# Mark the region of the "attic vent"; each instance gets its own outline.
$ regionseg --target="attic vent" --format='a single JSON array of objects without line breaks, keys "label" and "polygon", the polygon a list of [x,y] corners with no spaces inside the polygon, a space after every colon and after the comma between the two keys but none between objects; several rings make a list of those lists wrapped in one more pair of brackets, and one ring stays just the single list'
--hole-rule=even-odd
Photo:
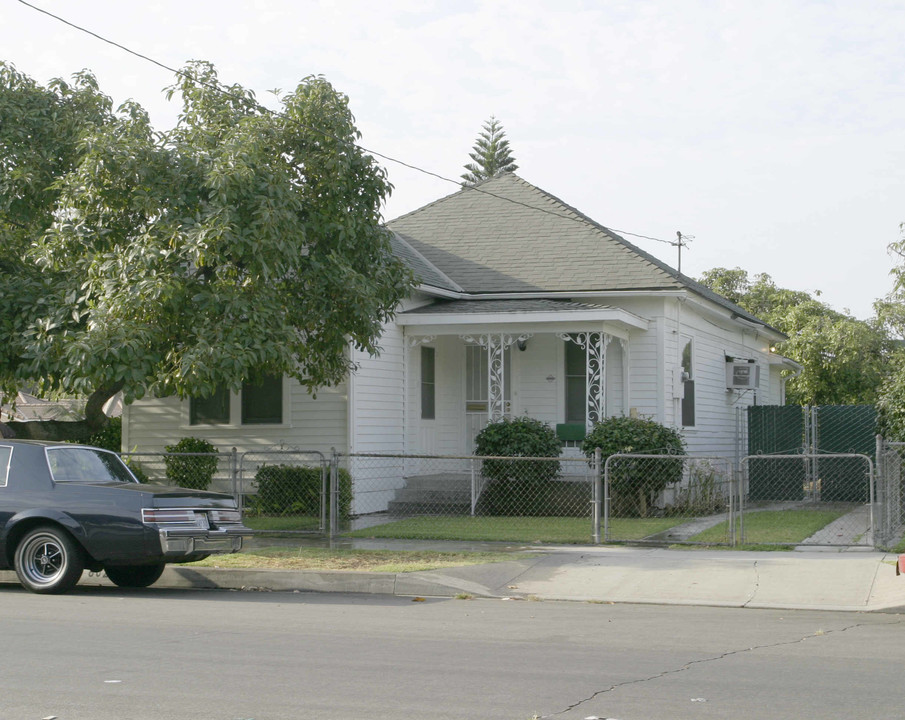
[{"label": "attic vent", "polygon": [[726,387],[730,390],[753,389],[759,387],[759,379],[760,369],[753,359],[739,359],[726,357]]}]

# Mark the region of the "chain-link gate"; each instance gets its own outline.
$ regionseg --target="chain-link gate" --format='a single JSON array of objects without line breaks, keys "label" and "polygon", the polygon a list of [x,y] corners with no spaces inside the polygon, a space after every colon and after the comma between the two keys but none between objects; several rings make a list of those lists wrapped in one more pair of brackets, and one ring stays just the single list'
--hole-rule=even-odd
[{"label": "chain-link gate", "polygon": [[750,455],[741,460],[739,542],[751,544],[854,546],[871,546],[873,542],[873,510],[874,466],[869,455],[850,453],[821,454],[803,453],[780,455]]},{"label": "chain-link gate", "polygon": [[718,457],[696,457],[680,455],[622,453],[609,456],[604,465],[603,540],[660,544],[733,544],[735,537],[735,505],[737,497],[734,466],[730,459]]},{"label": "chain-link gate", "polygon": [[[246,525],[257,531],[265,532],[324,533],[329,528],[331,479],[326,458],[321,452],[296,450],[246,451],[239,456],[236,496],[244,515]],[[348,506],[351,499],[349,483],[340,481],[339,486],[340,501],[336,509],[339,514],[348,513]]]}]

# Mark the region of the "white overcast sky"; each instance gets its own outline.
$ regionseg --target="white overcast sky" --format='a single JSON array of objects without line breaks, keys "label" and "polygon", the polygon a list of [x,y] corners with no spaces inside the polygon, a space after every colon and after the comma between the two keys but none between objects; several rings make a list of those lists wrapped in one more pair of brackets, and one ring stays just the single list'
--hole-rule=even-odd
[{"label": "white overcast sky", "polygon": [[[889,243],[898,239],[905,214],[905,4],[900,0],[753,0],[746,2],[711,0],[449,0],[312,1],[300,0],[161,0],[136,3],[119,0],[29,0],[34,4],[165,64],[178,67],[191,58],[213,61],[223,81],[251,87],[263,101],[270,89],[290,90],[305,75],[322,74],[348,96],[366,147],[451,179],[458,179],[483,122],[493,114],[503,123],[522,177],[614,229],[670,240],[680,231],[695,237],[682,259],[682,271],[696,277],[709,267],[742,267],[752,274],[766,272],[781,286],[823,294],[820,298],[863,319],[872,315],[871,303],[891,290]],[[96,74],[103,90],[118,102],[132,97],[146,107],[160,130],[173,125],[178,108],[162,96],[173,75],[13,0],[0,0],[0,57],[42,83],[87,68]],[[384,213],[388,220],[456,191],[457,186],[383,160],[395,189]],[[627,236],[675,268],[675,247]]]}]

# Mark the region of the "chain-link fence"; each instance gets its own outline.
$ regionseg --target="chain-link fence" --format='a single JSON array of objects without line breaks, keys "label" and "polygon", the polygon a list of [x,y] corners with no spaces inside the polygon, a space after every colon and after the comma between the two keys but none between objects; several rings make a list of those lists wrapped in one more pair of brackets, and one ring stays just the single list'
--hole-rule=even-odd
[{"label": "chain-link fence", "polygon": [[742,459],[741,508],[739,541],[743,543],[762,544],[830,545],[871,545],[873,541],[872,501],[873,475],[873,461],[868,455],[849,453],[824,454],[805,453],[801,454],[748,456]]},{"label": "chain-link fence", "polygon": [[607,458],[604,468],[605,503],[603,513],[603,540],[677,544],[691,543],[718,544],[732,544],[735,536],[735,506],[737,494],[735,487],[733,462],[728,458],[654,454],[614,454]]},{"label": "chain-link fence", "polygon": [[130,452],[121,453],[121,457],[139,481],[165,485],[199,489],[208,489],[236,496],[237,458],[236,453],[173,453]]},{"label": "chain-link fence", "polygon": [[874,451],[877,419],[875,406],[869,405],[823,406],[786,406],[750,406],[740,413],[738,432],[740,443],[744,450],[739,456],[809,453],[815,454],[838,453],[873,455]]},{"label": "chain-link fence", "polygon": [[881,438],[877,439],[877,476],[874,509],[875,545],[880,548],[893,548],[900,542],[905,532],[905,484],[905,442],[886,442]]},{"label": "chain-link fence", "polygon": [[905,531],[905,478],[902,471],[905,444],[875,441],[878,472],[874,473],[872,455],[852,453],[806,453],[746,456],[738,463],[723,457],[617,454],[608,458],[606,464],[580,457],[536,458],[346,454],[280,450],[239,453],[123,453],[122,457],[142,481],[213,490],[234,495],[244,511],[247,525],[262,532],[294,532],[381,538],[563,543],[627,542],[674,544],[874,545],[881,548],[895,547]]},{"label": "chain-link fence", "polygon": [[584,543],[593,541],[593,502],[596,473],[586,458],[533,458],[352,454],[339,457],[338,476],[347,473],[351,479],[352,501],[344,527],[355,536],[524,542],[565,542]]}]

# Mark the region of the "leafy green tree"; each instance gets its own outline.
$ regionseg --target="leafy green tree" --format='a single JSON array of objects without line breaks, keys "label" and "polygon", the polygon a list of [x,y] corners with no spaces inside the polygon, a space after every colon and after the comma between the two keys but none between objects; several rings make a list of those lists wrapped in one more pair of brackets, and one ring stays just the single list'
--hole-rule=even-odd
[{"label": "leafy green tree", "polygon": [[786,397],[791,404],[854,404],[875,402],[889,371],[889,358],[893,347],[890,337],[881,323],[875,320],[867,322],[837,311],[807,293],[777,287],[769,274],[758,274],[751,282],[746,271],[739,269],[715,268],[704,273],[700,281],[790,337],[778,346],[778,351],[802,365],[803,373],[788,380]]},{"label": "leafy green tree", "polygon": [[[40,157],[55,157],[55,147],[43,147],[41,137],[52,137],[57,118],[51,101],[29,113],[20,110],[22,92],[41,93],[23,79],[0,96],[3,131],[26,137],[43,178],[34,187],[51,189],[49,196],[22,208],[2,207],[4,228],[21,226],[20,263],[40,284],[19,326],[2,328],[16,344],[15,352],[0,356],[6,386],[27,380],[40,380],[44,388],[90,395],[85,419],[99,426],[102,402],[121,389],[128,402],[147,393],[204,396],[223,386],[234,388],[268,374],[287,374],[313,390],[339,381],[349,372],[348,345],[375,354],[382,326],[411,287],[411,274],[391,255],[388,232],[381,224],[381,206],[391,189],[384,171],[355,144],[359,136],[346,98],[321,77],[308,77],[282,99],[281,113],[270,113],[257,103],[252,92],[237,85],[222,87],[211,64],[193,61],[167,92],[182,98],[182,113],[174,130],[155,132],[143,108],[129,102],[113,113],[88,73],[76,85],[90,105],[83,123],[75,122],[73,157],[58,167]],[[26,172],[16,159],[3,167],[3,183],[13,182]],[[42,91],[56,95],[60,105],[69,102],[60,82]],[[4,264],[0,285],[7,288],[17,267]],[[32,125],[41,128],[41,136],[29,136]]]},{"label": "leafy green tree", "polygon": [[25,364],[25,333],[37,307],[46,301],[45,295],[52,279],[27,257],[30,246],[53,222],[60,194],[56,181],[75,168],[81,155],[81,143],[86,136],[112,119],[112,102],[99,91],[93,76],[85,72],[76,74],[71,84],[57,78],[44,88],[8,64],[0,62],[0,246],[0,384],[0,396],[12,397],[20,386],[19,374]]},{"label": "leafy green tree", "polygon": [[[876,301],[873,306],[878,320],[894,340],[896,348],[889,363],[890,373],[887,381],[884,385],[877,403],[879,431],[889,440],[898,441],[905,441],[905,235],[897,241],[888,245],[889,253],[898,259],[890,273],[893,278],[893,289],[886,297]],[[905,232],[905,222],[900,228]]]},{"label": "leafy green tree", "polygon": [[469,155],[473,162],[467,163],[464,167],[468,172],[460,176],[468,184],[475,184],[483,180],[508,172],[513,172],[518,168],[510,151],[509,142],[506,138],[501,123],[492,115],[489,120],[484,123],[482,131],[476,140],[473,150]]}]

